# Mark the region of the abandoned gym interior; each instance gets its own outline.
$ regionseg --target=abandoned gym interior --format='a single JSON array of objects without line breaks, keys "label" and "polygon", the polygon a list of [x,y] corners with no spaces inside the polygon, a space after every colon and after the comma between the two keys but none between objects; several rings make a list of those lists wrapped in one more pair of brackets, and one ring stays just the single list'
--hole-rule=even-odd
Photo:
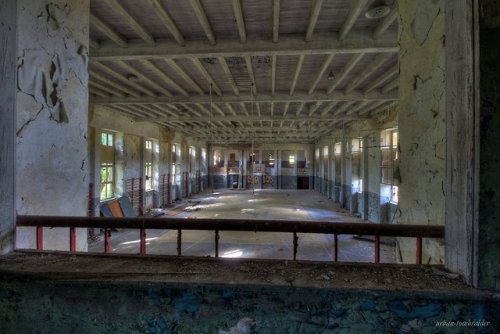
[{"label": "abandoned gym interior", "polygon": [[500,220],[499,216],[500,68],[500,2],[487,0],[0,0],[0,225],[0,332],[5,333],[408,333],[498,333],[500,329]]}]

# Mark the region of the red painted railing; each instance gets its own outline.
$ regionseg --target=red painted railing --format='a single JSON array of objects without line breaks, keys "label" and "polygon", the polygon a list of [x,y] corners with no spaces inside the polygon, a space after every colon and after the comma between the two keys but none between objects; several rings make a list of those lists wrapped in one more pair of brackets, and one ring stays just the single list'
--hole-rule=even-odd
[{"label": "red painted railing", "polygon": [[138,218],[77,217],[39,216],[17,216],[17,226],[36,226],[36,240],[37,250],[43,250],[43,227],[96,228],[101,228],[105,230],[104,253],[110,253],[111,249],[110,229],[115,228],[140,229],[140,255],[146,255],[146,229],[164,229],[177,230],[177,255],[182,256],[182,230],[197,230],[214,231],[215,256],[219,258],[219,249],[220,231],[280,232],[286,232],[293,233],[293,259],[297,260],[298,244],[299,238],[297,233],[306,233],[329,234],[333,235],[333,261],[338,261],[338,235],[370,235],[375,237],[374,248],[374,263],[380,263],[380,236],[397,237],[411,237],[416,238],[416,264],[420,265],[422,261],[422,238],[444,238],[444,226],[410,225],[387,225],[383,224],[301,221],[267,220],[204,219],[154,218],[150,217]]}]

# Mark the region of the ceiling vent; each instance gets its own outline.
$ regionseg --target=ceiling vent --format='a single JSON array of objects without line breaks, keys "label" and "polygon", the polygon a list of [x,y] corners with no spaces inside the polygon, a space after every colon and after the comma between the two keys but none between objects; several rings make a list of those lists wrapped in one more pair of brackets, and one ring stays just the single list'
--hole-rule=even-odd
[{"label": "ceiling vent", "polygon": [[379,19],[384,17],[388,15],[390,11],[390,7],[388,6],[387,6],[386,2],[382,0],[383,1],[374,1],[372,5],[370,7],[365,13],[365,17],[369,19]]}]

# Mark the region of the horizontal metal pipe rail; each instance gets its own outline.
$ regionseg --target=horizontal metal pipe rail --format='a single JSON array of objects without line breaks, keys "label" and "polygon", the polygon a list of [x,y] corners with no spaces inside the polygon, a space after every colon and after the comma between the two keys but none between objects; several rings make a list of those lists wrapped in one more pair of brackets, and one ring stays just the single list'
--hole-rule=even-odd
[{"label": "horizontal metal pipe rail", "polygon": [[215,249],[218,258],[220,231],[278,232],[284,232],[293,233],[293,259],[296,260],[298,245],[297,233],[307,233],[330,234],[334,235],[333,260],[338,261],[338,235],[370,235],[375,236],[374,243],[374,263],[380,263],[380,236],[401,237],[409,237],[416,238],[416,264],[422,264],[422,238],[444,238],[444,226],[412,225],[393,225],[364,223],[332,222],[269,220],[222,219],[202,219],[156,218],[150,217],[134,218],[82,217],[45,216],[25,216],[19,215],[17,219],[17,227],[36,227],[37,250],[43,250],[43,227],[97,228],[105,229],[105,253],[110,253],[110,228],[117,228],[140,229],[140,253],[146,255],[146,229],[166,229],[177,230],[177,256],[182,254],[182,230],[202,230],[215,232]]}]

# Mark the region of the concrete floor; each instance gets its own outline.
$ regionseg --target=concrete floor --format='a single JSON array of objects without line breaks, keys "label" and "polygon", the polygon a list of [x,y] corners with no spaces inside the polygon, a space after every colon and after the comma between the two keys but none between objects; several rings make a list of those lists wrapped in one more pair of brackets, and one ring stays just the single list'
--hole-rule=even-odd
[{"label": "concrete floor", "polygon": [[[353,216],[315,191],[303,190],[276,190],[272,189],[260,190],[233,190],[219,189],[214,192],[210,191],[197,195],[177,205],[192,204],[173,217],[178,218],[212,218],[308,220],[340,222],[366,222]],[[293,259],[292,233],[238,232],[220,232],[219,256],[231,258]],[[301,260],[332,261],[333,236],[325,234],[309,234],[299,233],[297,258]],[[352,262],[373,262],[373,242],[355,238],[349,235],[339,235],[338,257],[339,261]],[[182,256],[214,256],[214,233],[209,231],[182,231]],[[177,231],[169,230],[147,230],[147,254],[176,255]],[[111,233],[112,253],[139,253],[139,230],[123,230]],[[381,243],[380,257],[382,263],[395,263],[395,251],[388,238]],[[103,252],[103,240],[89,242],[89,252]]]}]

